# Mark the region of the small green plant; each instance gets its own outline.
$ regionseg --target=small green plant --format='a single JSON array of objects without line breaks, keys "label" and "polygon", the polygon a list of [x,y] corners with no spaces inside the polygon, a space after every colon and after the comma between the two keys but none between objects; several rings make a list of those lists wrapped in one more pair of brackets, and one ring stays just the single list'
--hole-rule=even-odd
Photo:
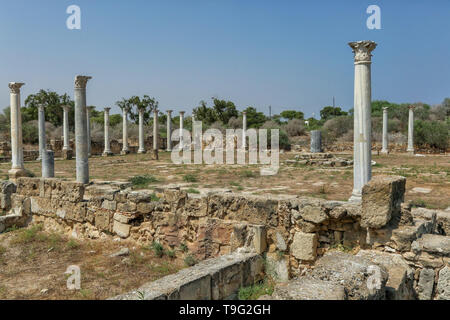
[{"label": "small green plant", "polygon": [[145,188],[151,183],[155,183],[160,181],[152,175],[139,175],[133,177],[129,180],[131,183],[133,188],[136,189],[140,189]]},{"label": "small green plant", "polygon": [[195,258],[191,255],[188,255],[184,260],[185,264],[190,267],[196,264],[197,262]]},{"label": "small green plant", "polygon": [[196,194],[200,194],[200,190],[199,192],[198,190],[193,188],[190,188],[186,190],[187,193]]},{"label": "small green plant", "polygon": [[352,247],[346,246],[340,243],[336,244],[332,244],[334,245],[330,246],[330,249],[332,249],[346,253],[348,253],[352,251],[353,249]]},{"label": "small green plant", "polygon": [[43,227],[40,223],[39,225],[35,225],[30,228],[21,230],[20,231],[17,235],[13,242],[20,244],[24,244],[32,242],[36,240],[43,240],[40,234],[40,231],[42,231]]},{"label": "small green plant", "polygon": [[170,250],[169,249],[165,250],[164,254],[170,258],[175,258],[176,255],[174,250]]},{"label": "small green plant", "polygon": [[183,176],[183,180],[186,182],[193,183],[198,181],[198,180],[197,176],[196,176],[192,174],[187,174]]},{"label": "small green plant", "polygon": [[245,170],[242,172],[242,176],[246,178],[253,178],[257,175],[255,173],[249,170]]},{"label": "small green plant", "polygon": [[265,281],[258,283],[248,287],[243,287],[239,289],[238,295],[238,299],[241,300],[257,300],[260,296],[265,295],[272,295],[274,290],[274,286],[272,282],[266,279]]},{"label": "small green plant", "polygon": [[180,250],[183,252],[187,252],[188,251],[188,247],[186,243],[182,243],[180,246]]},{"label": "small green plant", "polygon": [[70,239],[67,243],[67,245],[66,245],[68,249],[72,250],[76,249],[80,247],[80,244],[76,241],[74,239]]},{"label": "small green plant", "polygon": [[152,248],[154,252],[157,257],[162,257],[164,254],[164,249],[163,247],[160,243],[155,241],[152,245]]},{"label": "small green plant", "polygon": [[422,199],[415,199],[410,202],[411,206],[411,207],[418,208],[426,208],[427,206],[426,202]]},{"label": "small green plant", "polygon": [[153,202],[157,202],[161,199],[154,193],[153,192],[150,196],[150,200]]},{"label": "small green plant", "polygon": [[13,227],[10,227],[5,230],[5,233],[12,232],[19,230],[20,228],[15,225],[11,226]]}]

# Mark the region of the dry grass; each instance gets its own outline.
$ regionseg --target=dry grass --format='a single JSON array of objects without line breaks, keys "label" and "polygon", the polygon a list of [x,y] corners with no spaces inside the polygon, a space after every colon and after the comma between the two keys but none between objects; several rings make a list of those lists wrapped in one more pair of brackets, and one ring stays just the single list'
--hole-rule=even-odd
[{"label": "dry grass", "polygon": [[[156,256],[154,252],[145,248],[137,248],[126,242],[117,242],[110,240],[94,240],[82,241],[68,238],[62,235],[44,231],[40,225],[35,225],[26,229],[14,230],[0,235],[0,299],[104,299],[138,287],[146,282],[155,280],[168,274],[176,272],[184,267],[183,252],[174,252],[175,256],[164,255],[160,257]],[[81,290],[68,290],[66,284],[67,280],[66,269],[72,265],[79,265],[81,272]],[[127,247],[131,250],[129,256],[113,258],[109,255],[116,252],[123,247]]]},{"label": "dry grass", "polygon": [[[321,168],[306,166],[285,165],[284,160],[293,159],[294,154],[290,152],[279,155],[281,166],[278,174],[274,176],[260,176],[258,165],[176,165],[171,162],[170,153],[160,151],[160,160],[155,162],[150,154],[134,154],[104,158],[100,157],[91,157],[90,162],[90,173],[92,179],[103,180],[118,180],[127,181],[136,176],[142,176],[151,177],[149,183],[145,183],[146,188],[176,183],[182,185],[187,189],[192,188],[199,190],[203,188],[227,188],[239,192],[246,192],[254,194],[290,194],[319,197],[332,200],[347,200],[351,194],[353,182],[353,172],[351,167],[337,168]],[[386,156],[372,156],[377,163],[373,168],[373,175],[386,174],[402,175],[407,177],[407,189],[406,200],[422,199],[429,208],[445,208],[450,206],[450,183],[449,179],[450,171],[450,161],[448,156],[432,155],[421,157],[414,157],[404,154],[393,154]],[[55,164],[56,177],[75,179],[75,160],[58,160]],[[30,162],[25,164],[26,168],[30,170],[39,176],[41,171],[40,162]],[[0,177],[5,177],[11,165],[3,162],[0,166]],[[430,188],[432,192],[425,194],[411,193],[414,187]],[[339,154],[340,157],[352,158],[352,154]]]}]

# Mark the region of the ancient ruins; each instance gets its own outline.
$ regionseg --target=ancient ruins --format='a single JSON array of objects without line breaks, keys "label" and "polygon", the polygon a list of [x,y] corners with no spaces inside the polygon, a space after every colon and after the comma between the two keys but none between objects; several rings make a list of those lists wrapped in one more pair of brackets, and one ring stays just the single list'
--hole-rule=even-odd
[{"label": "ancient ruins", "polygon": [[[372,175],[371,94],[371,55],[377,44],[372,41],[357,41],[349,44],[354,54],[354,128],[353,159],[345,159],[323,149],[321,131],[311,131],[310,152],[299,153],[287,163],[320,167],[353,167],[353,189],[348,201],[326,199],[287,194],[269,194],[255,195],[227,190],[212,189],[196,193],[166,183],[150,190],[133,190],[131,183],[116,180],[112,175],[109,181],[90,181],[90,157],[102,155],[105,162],[113,155],[145,154],[151,150],[153,159],[159,160],[158,152],[173,151],[172,110],[167,110],[167,137],[158,137],[158,108],[153,110],[153,138],[148,144],[144,132],[144,112],[139,110],[139,140],[137,148],[130,148],[127,124],[128,110],[123,108],[123,145],[112,144],[109,133],[109,107],[104,108],[104,144],[99,146],[90,143],[90,111],[86,104],[89,76],[77,75],[74,82],[75,110],[75,142],[69,140],[68,117],[69,107],[64,108],[63,143],[55,150],[48,150],[44,125],[44,105],[39,106],[39,159],[42,165],[42,177],[33,177],[27,172],[22,143],[21,106],[20,90],[24,83],[9,82],[11,113],[11,167],[8,180],[0,181],[0,234],[12,228],[24,228],[38,224],[49,230],[87,241],[112,238],[142,246],[156,242],[173,250],[182,246],[196,258],[196,264],[111,298],[120,300],[135,299],[210,299],[217,300],[235,298],[240,288],[253,285],[269,277],[276,283],[272,295],[263,295],[259,299],[287,299],[291,300],[316,299],[349,300],[386,299],[390,300],[417,299],[450,299],[450,211],[418,208],[405,201],[407,178],[397,175]],[[76,181],[58,178],[56,157],[68,160],[75,158]],[[413,154],[414,106],[409,109],[408,153]],[[388,156],[387,112],[383,109],[383,124],[382,153]],[[246,148],[247,117],[244,111],[242,146]],[[179,139],[180,149],[189,143],[182,135]],[[184,111],[180,111],[180,130],[183,130]]]}]

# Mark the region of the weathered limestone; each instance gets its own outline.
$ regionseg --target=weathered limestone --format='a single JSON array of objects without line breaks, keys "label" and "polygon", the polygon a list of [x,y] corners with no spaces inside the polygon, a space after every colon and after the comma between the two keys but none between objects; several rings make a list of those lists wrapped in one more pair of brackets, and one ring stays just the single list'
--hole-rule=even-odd
[{"label": "weathered limestone", "polygon": [[425,268],[420,271],[420,275],[418,285],[418,298],[421,300],[431,300],[433,292],[435,276],[435,271],[432,269],[430,269]]},{"label": "weathered limestone", "polygon": [[86,99],[86,83],[93,77],[77,75],[75,78],[75,89],[74,87],[75,95],[75,134],[76,156],[76,181],[82,183],[87,184],[89,181],[88,147],[87,124]]},{"label": "weathered limestone", "polygon": [[159,131],[158,121],[158,114],[159,110],[156,108],[154,108],[153,125],[153,151],[155,159],[158,159],[158,135]]},{"label": "weathered limestone", "polygon": [[369,270],[374,267],[374,262],[364,257],[360,257],[337,251],[331,251],[326,253],[323,257],[318,260],[313,270],[306,275],[317,280],[324,280],[335,284],[344,286],[348,295],[348,300],[383,300],[385,297],[385,287],[388,279],[388,275],[384,267],[379,266],[379,274],[376,275],[379,281],[379,286],[374,286],[373,288],[369,288],[370,279],[374,273]]},{"label": "weathered limestone", "polygon": [[25,83],[11,82],[9,83],[10,93],[10,101],[11,129],[11,144],[12,166],[8,173],[11,180],[14,180],[22,176],[26,176],[26,170],[24,169],[23,152],[22,124],[21,116],[20,103],[20,89]]},{"label": "weathered limestone", "polygon": [[88,152],[88,156],[91,156],[91,127],[90,123],[91,113],[95,108],[96,107],[90,106],[86,108],[87,123],[86,128],[87,126],[87,140]]},{"label": "weathered limestone", "polygon": [[242,138],[242,149],[246,150],[246,140],[247,122],[247,115],[246,111],[243,111],[242,113],[243,117],[243,121]]},{"label": "weathered limestone", "polygon": [[311,233],[295,232],[294,239],[291,245],[291,252],[297,259],[305,261],[311,261],[315,260],[317,252],[316,251],[318,243],[318,238],[316,233]]},{"label": "weathered limestone", "polygon": [[408,130],[408,143],[407,152],[414,154],[414,111],[415,107],[411,105],[407,108],[409,108]]},{"label": "weathered limestone", "polygon": [[235,252],[215,258],[202,261],[194,266],[189,268],[184,269],[175,274],[169,275],[155,281],[147,283],[135,290],[112,298],[111,300],[137,300],[141,299],[148,300],[221,300],[235,298],[238,291],[241,287],[252,285],[262,279],[263,259],[256,253],[239,250]]},{"label": "weathered limestone", "polygon": [[62,151],[64,159],[68,160],[72,159],[73,152],[72,151],[70,147],[69,138],[69,118],[70,106],[68,105],[64,105],[63,108],[63,136],[64,142]]},{"label": "weathered limestone", "polygon": [[311,145],[310,147],[311,153],[320,153],[323,151],[322,148],[322,144],[321,131],[319,130],[314,130],[312,131],[311,132]]},{"label": "weathered limestone", "polygon": [[437,286],[438,299],[441,300],[450,300],[450,267],[448,266],[447,266],[440,270],[439,274],[439,278]]},{"label": "weathered limestone", "polygon": [[145,140],[144,133],[144,114],[145,110],[143,108],[139,108],[138,110],[139,118],[139,146],[138,153],[142,154],[147,152],[146,151],[145,149],[145,145],[144,138]]},{"label": "weathered limestone", "polygon": [[352,195],[349,201],[361,201],[361,196],[362,188],[366,183],[370,181],[372,175],[371,160],[371,63],[372,51],[376,48],[377,44],[372,41],[358,41],[348,43],[353,50],[354,56],[355,71],[354,92],[354,183]]},{"label": "weathered limestone", "polygon": [[361,226],[376,229],[384,227],[391,219],[391,218],[400,214],[401,208],[401,204],[404,200],[405,187],[406,183],[406,178],[399,176],[376,176],[362,188],[362,207]]},{"label": "weathered limestone", "polygon": [[165,150],[170,151],[172,150],[172,143],[171,139],[172,129],[172,110],[167,110],[167,149]]},{"label": "weathered limestone", "polygon": [[42,177],[45,178],[53,178],[54,176],[54,152],[51,150],[43,150],[42,157]]},{"label": "weathered limestone", "polygon": [[43,159],[43,153],[47,150],[46,146],[46,142],[45,121],[45,105],[43,104],[39,104],[38,107],[38,127],[39,147],[39,156],[37,160],[39,160],[39,161]]},{"label": "weathered limestone", "polygon": [[388,107],[384,107],[383,110],[383,119],[382,138],[382,148],[381,153],[384,154],[388,154]]},{"label": "weathered limestone", "polygon": [[111,108],[107,107],[105,107],[104,110],[104,149],[103,156],[112,156],[113,154],[111,151],[110,145],[109,132],[109,113]]},{"label": "weathered limestone", "polygon": [[318,279],[314,279],[309,277],[303,277],[298,279],[284,283],[279,284],[276,286],[273,294],[269,300],[347,300],[348,298],[344,288],[342,285]]},{"label": "weathered limestone", "polygon": [[128,110],[125,106],[122,110],[123,114],[122,116],[123,120],[122,123],[123,127],[122,134],[123,145],[121,153],[122,155],[129,154],[128,141]]},{"label": "weathered limestone", "polygon": [[183,144],[183,128],[184,116],[185,112],[184,111],[180,111],[180,117],[179,115],[180,123],[180,132],[179,145],[180,149],[183,149],[184,145]]}]

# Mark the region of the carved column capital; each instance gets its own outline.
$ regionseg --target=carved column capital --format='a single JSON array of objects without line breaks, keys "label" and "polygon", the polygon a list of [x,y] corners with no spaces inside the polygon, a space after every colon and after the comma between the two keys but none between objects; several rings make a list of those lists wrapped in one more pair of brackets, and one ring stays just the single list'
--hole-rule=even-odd
[{"label": "carved column capital", "polygon": [[416,106],[410,105],[409,104],[408,109],[409,109],[414,111],[415,107]]},{"label": "carved column capital", "polygon": [[76,75],[78,76],[75,76],[75,89],[86,89],[86,85],[88,81],[89,80],[93,78],[89,76]]},{"label": "carved column capital", "polygon": [[365,41],[360,41],[350,42],[349,45],[351,47],[354,54],[354,63],[357,64],[370,64],[372,55],[371,52],[375,49],[377,45],[374,41],[364,40]]},{"label": "carved column capital", "polygon": [[20,88],[26,83],[14,82],[10,82],[8,85],[10,89],[10,93],[19,94],[20,94]]},{"label": "carved column capital", "polygon": [[110,107],[105,107],[104,110],[106,113],[109,113],[111,109]]}]

